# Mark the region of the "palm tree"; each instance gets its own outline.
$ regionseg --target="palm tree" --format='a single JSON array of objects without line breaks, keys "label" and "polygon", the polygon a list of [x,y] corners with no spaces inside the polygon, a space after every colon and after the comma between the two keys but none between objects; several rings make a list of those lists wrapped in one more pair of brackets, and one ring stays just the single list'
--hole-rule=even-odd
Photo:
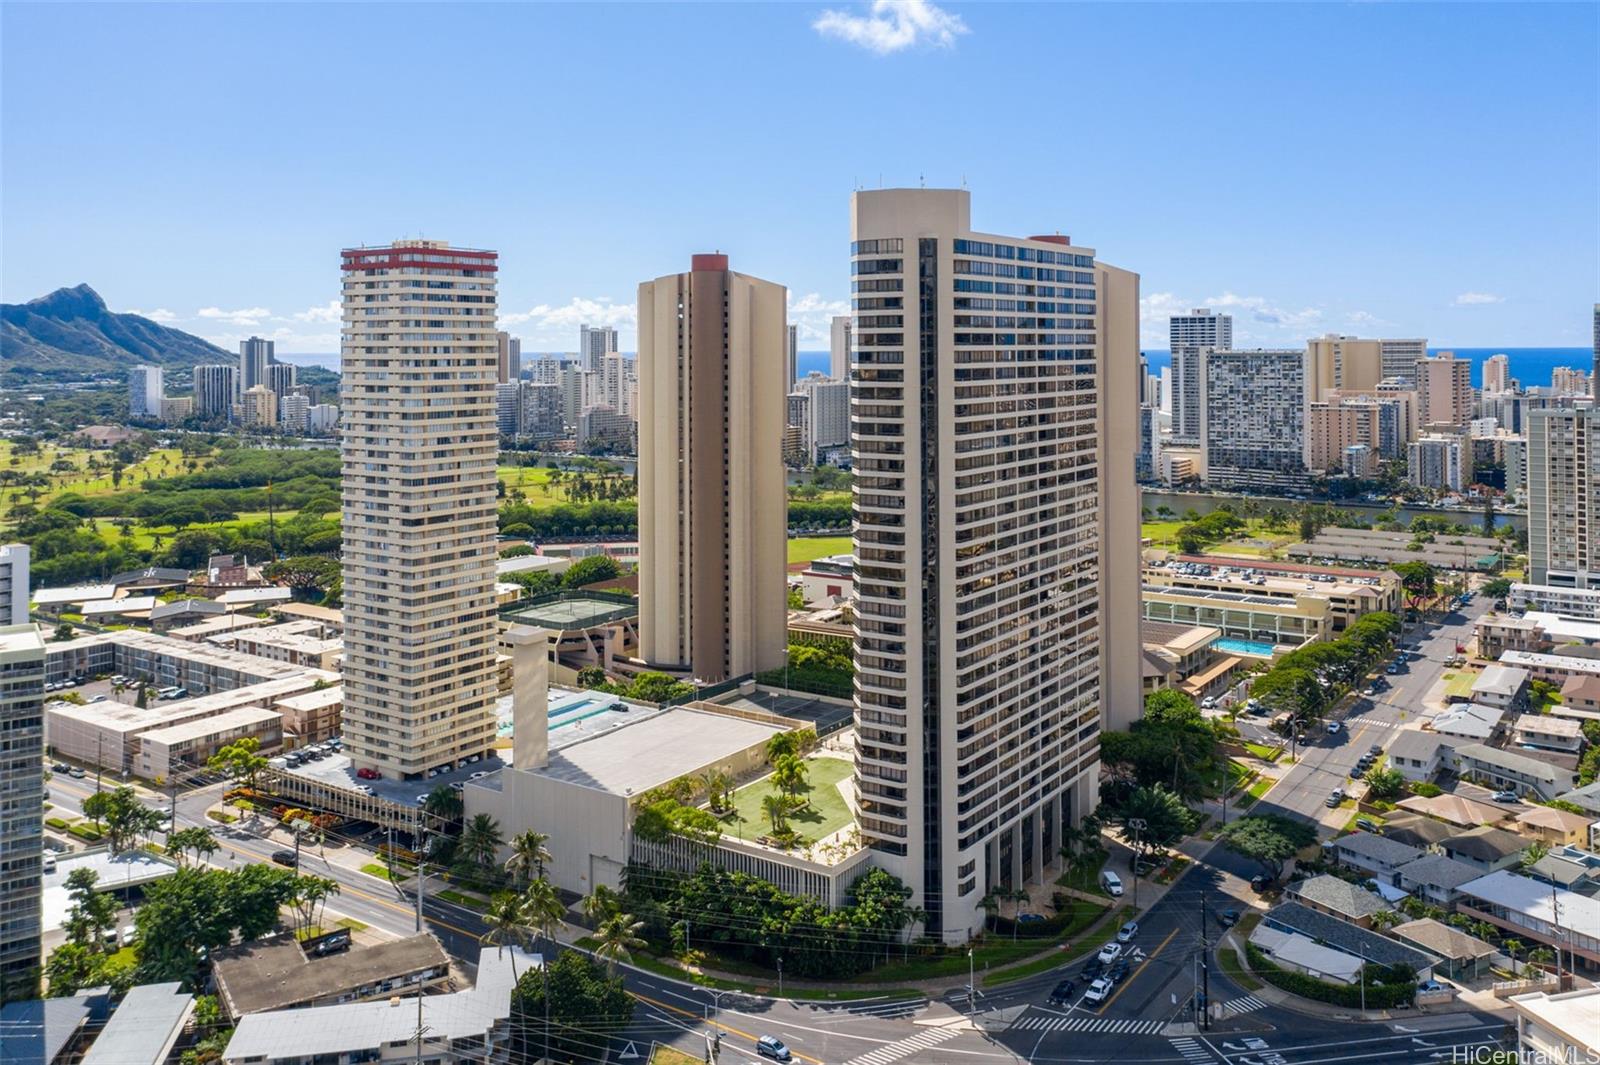
[{"label": "palm tree", "polygon": [[340,894],[341,888],[338,882],[329,878],[313,876],[298,876],[292,886],[290,901],[300,919],[299,928],[303,930],[313,925],[318,915],[318,910],[325,905],[327,898]]},{"label": "palm tree", "polygon": [[1549,854],[1549,846],[1541,840],[1534,840],[1525,848],[1519,861],[1520,868],[1525,872]]},{"label": "palm tree", "polygon": [[[497,957],[502,956],[504,947],[508,945],[518,948],[527,946],[528,929],[525,899],[513,892],[503,891],[495,894],[481,917],[487,929],[480,937],[480,943],[497,945]],[[513,985],[516,980],[514,949],[512,960]]]},{"label": "palm tree", "polygon": [[525,891],[523,896],[524,910],[528,923],[537,928],[545,939],[553,941],[553,929],[563,922],[567,909],[561,901],[557,889],[547,879],[540,877],[532,882]]},{"label": "palm tree", "polygon": [[596,885],[590,894],[584,897],[580,904],[583,914],[592,926],[597,929],[610,917],[620,912],[621,900],[620,896],[606,885]]},{"label": "palm tree", "polygon": [[511,853],[505,863],[505,867],[519,884],[530,881],[536,877],[543,877],[545,864],[553,859],[551,853],[546,845],[550,837],[546,834],[531,830],[527,830],[510,840]]},{"label": "palm tree", "polygon": [[618,912],[613,914],[602,923],[597,932],[597,946],[594,953],[607,960],[609,973],[614,977],[617,960],[631,960],[631,951],[642,948],[647,944],[637,934],[643,926],[643,921],[634,919],[632,915]]},{"label": "palm tree", "polygon": [[1001,902],[999,897],[1000,891],[991,891],[981,898],[978,905],[986,912],[986,931],[993,920],[1001,911]]},{"label": "palm tree", "polygon": [[1468,933],[1485,942],[1493,942],[1498,938],[1499,932],[1496,926],[1484,920],[1477,920],[1472,923]]},{"label": "palm tree", "polygon": [[786,831],[786,818],[789,807],[788,801],[784,796],[774,793],[769,793],[763,797],[762,804],[763,811],[769,817],[774,835],[780,835]]},{"label": "palm tree", "polygon": [[1519,938],[1511,937],[1503,940],[1501,946],[1511,960],[1513,976],[1517,974],[1517,955],[1525,945]]},{"label": "palm tree", "polygon": [[1402,921],[1402,917],[1398,914],[1391,910],[1382,910],[1372,915],[1372,926],[1380,932],[1386,931]]},{"label": "palm tree", "polygon": [[491,868],[499,848],[505,843],[500,826],[490,815],[481,813],[474,816],[464,828],[459,845],[462,855],[471,862],[485,869]]},{"label": "palm tree", "polygon": [[1544,968],[1552,964],[1555,960],[1555,953],[1548,947],[1540,945],[1535,947],[1528,952],[1526,960],[1527,964]]},{"label": "palm tree", "polygon": [[458,822],[463,815],[464,807],[461,795],[448,785],[439,785],[429,793],[423,807],[424,812],[452,824]]}]

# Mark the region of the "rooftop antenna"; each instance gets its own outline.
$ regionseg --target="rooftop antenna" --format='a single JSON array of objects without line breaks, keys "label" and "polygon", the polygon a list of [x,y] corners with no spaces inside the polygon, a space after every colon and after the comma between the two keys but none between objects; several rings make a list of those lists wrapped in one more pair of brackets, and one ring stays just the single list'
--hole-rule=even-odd
[{"label": "rooftop antenna", "polygon": [[919,173],[919,188],[925,188],[925,178],[923,174]]}]

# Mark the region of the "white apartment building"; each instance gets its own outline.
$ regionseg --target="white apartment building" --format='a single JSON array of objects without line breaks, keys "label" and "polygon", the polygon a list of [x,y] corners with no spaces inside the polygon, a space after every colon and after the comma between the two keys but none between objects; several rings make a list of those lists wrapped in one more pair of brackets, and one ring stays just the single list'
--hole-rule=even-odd
[{"label": "white apartment building", "polygon": [[1472,417],[1473,399],[1471,383],[1471,364],[1469,360],[1457,359],[1452,352],[1441,352],[1438,356],[1419,359],[1416,365],[1416,378],[1415,389],[1418,395],[1419,419],[1423,428],[1438,425],[1464,426]]},{"label": "white apartment building", "polygon": [[610,353],[602,358],[599,370],[598,391],[591,403],[606,405],[623,414],[629,414],[629,380],[631,376],[629,362],[619,353]]},{"label": "white apartment building", "polygon": [[545,356],[533,361],[530,365],[529,380],[535,383],[555,385],[559,385],[561,381],[561,376],[565,361],[549,356]]},{"label": "white apartment building", "polygon": [[279,399],[279,408],[278,417],[280,425],[286,433],[304,434],[307,427],[307,415],[311,405],[308,396],[298,392],[282,395]]},{"label": "white apartment building", "polygon": [[1407,481],[1419,487],[1438,490],[1460,491],[1470,476],[1470,445],[1460,436],[1441,434],[1428,434],[1408,445],[1407,452]]},{"label": "white apartment building", "polygon": [[129,418],[159,418],[163,388],[163,369],[157,366],[141,364],[131,367],[129,379]]},{"label": "white apartment building", "polygon": [[598,374],[589,372],[577,365],[563,366],[560,372],[559,386],[561,391],[563,416],[566,426],[576,426],[582,411],[594,401],[594,382],[598,380]]},{"label": "white apartment building", "polygon": [[1257,349],[1237,351],[1212,350],[1201,355],[1200,459],[1203,481],[1213,487],[1279,487],[1306,484],[1304,433],[1308,380],[1306,351]]},{"label": "white apartment building", "polygon": [[781,453],[785,416],[786,288],[730,269],[726,254],[694,254],[690,270],[641,283],[638,296],[640,400],[638,486],[641,654],[647,662],[712,683],[781,666],[786,654],[786,486]]},{"label": "white apartment building", "polygon": [[408,780],[489,750],[495,737],[496,604],[494,594],[497,524],[495,390],[497,371],[496,252],[452,247],[444,242],[419,240],[343,250],[343,417],[344,745],[355,766]]},{"label": "white apartment building", "polygon": [[1543,409],[1531,412],[1528,420],[1527,479],[1529,583],[1579,589],[1600,587],[1600,531],[1595,524],[1600,518],[1600,409]]},{"label": "white apartment building", "polygon": [[809,432],[807,443],[814,459],[819,450],[849,444],[849,381],[845,379],[823,381],[803,380],[801,386],[809,395]]},{"label": "white apartment building", "polygon": [[205,418],[229,417],[238,394],[236,368],[225,364],[197,365],[193,372],[194,393],[196,413]]},{"label": "white apartment building", "polygon": [[277,426],[278,396],[267,385],[258,384],[247,389],[241,394],[236,419],[242,426],[257,428],[271,428]]},{"label": "white apartment building", "polygon": [[286,395],[295,390],[297,382],[297,368],[294,364],[272,362],[267,367],[265,385],[278,396]]},{"label": "white apartment building", "polygon": [[501,382],[496,385],[495,394],[496,424],[497,432],[502,436],[512,436],[517,433],[520,420],[520,386],[514,382]]},{"label": "white apartment building", "polygon": [[561,437],[564,432],[562,395],[559,385],[530,382],[520,382],[519,389],[517,434],[539,440],[551,440]]},{"label": "white apartment building", "polygon": [[1590,373],[1586,371],[1563,366],[1554,368],[1552,372],[1551,389],[1556,395],[1589,395],[1591,388]]},{"label": "white apartment building", "polygon": [[1381,379],[1398,379],[1413,387],[1416,382],[1416,362],[1427,356],[1427,341],[1423,338],[1410,338],[1402,339],[1391,338],[1380,340]]},{"label": "white apartment building", "polygon": [[321,435],[332,433],[337,429],[338,425],[339,408],[333,404],[314,404],[307,409],[306,418],[306,430],[308,434]]},{"label": "white apartment building", "polygon": [[0,546],[0,626],[25,624],[29,621],[30,549],[26,544],[14,543]]},{"label": "white apartment building", "polygon": [[1059,236],[1009,238],[973,232],[967,190],[900,189],[857,192],[852,196],[854,548],[856,560],[856,780],[861,831],[877,862],[903,878],[928,916],[927,933],[957,943],[983,927],[980,901],[991,888],[1037,879],[1060,845],[1062,824],[1075,823],[1096,804],[1099,728],[1121,726],[1140,712],[1138,498],[1133,473],[1138,342],[1138,276],[1097,262],[1092,251]]},{"label": "white apartment building", "polygon": [[851,317],[847,315],[833,316],[830,325],[830,365],[829,376],[836,381],[847,381],[849,376],[849,368],[851,353]]},{"label": "white apartment building", "polygon": [[1173,380],[1172,435],[1175,441],[1192,444],[1199,440],[1203,369],[1200,356],[1207,349],[1231,350],[1233,346],[1232,316],[1201,308],[1192,310],[1188,315],[1174,315],[1169,318],[1169,344]]},{"label": "white apartment building", "polygon": [[[616,328],[605,326],[594,327],[586,324],[580,326],[580,334],[578,354],[578,362],[581,369],[587,371],[599,371],[603,357],[618,350],[618,341]],[[576,414],[572,420],[576,422]]]}]

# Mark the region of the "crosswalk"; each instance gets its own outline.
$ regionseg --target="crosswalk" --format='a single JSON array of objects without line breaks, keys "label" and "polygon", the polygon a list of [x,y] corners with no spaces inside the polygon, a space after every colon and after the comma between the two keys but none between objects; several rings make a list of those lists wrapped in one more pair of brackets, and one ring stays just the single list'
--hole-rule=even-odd
[{"label": "crosswalk", "polygon": [[942,1027],[932,1027],[906,1038],[885,1045],[849,1060],[845,1065],[888,1065],[920,1051],[926,1050],[943,1043],[959,1034],[953,1026]]},{"label": "crosswalk", "polygon": [[1157,1034],[1165,1025],[1165,1021],[1109,1018],[1086,1015],[1031,1015],[1020,1018],[1009,1027],[1014,1030],[1053,1032],[1057,1031],[1141,1035]]},{"label": "crosswalk", "polygon": [[1189,1065],[1214,1065],[1215,1059],[1210,1051],[1197,1040],[1189,1037],[1173,1037],[1168,1040]]},{"label": "crosswalk", "polygon": [[1232,1000],[1226,1003],[1224,1008],[1226,1013],[1233,1015],[1239,1015],[1266,1008],[1268,1003],[1252,995],[1246,995],[1240,998]]}]

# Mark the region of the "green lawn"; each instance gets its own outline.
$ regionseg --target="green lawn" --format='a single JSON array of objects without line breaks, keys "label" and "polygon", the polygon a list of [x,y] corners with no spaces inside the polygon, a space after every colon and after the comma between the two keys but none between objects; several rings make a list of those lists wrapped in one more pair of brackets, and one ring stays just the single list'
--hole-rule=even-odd
[{"label": "green lawn", "polygon": [[1245,794],[1239,797],[1236,804],[1241,809],[1247,807],[1264,796],[1277,780],[1263,776],[1252,785]]},{"label": "green lawn", "polygon": [[[585,477],[591,484],[603,479],[601,474],[581,471],[564,472],[561,479],[552,482],[553,469],[546,467],[500,466],[497,470],[498,479],[506,487],[507,500],[515,500],[515,493],[522,492],[523,501],[537,510],[586,501],[575,499],[562,482],[578,476]],[[610,479],[631,480],[622,475],[610,475]]]},{"label": "green lawn", "polygon": [[1284,750],[1280,747],[1271,747],[1261,744],[1247,741],[1243,745],[1249,753],[1262,760],[1274,763],[1282,754]]},{"label": "green lawn", "polygon": [[[108,451],[43,444],[38,455],[15,455],[12,442],[0,440],[0,469],[23,473],[44,473],[50,476],[50,486],[40,491],[37,504],[42,508],[57,496],[68,492],[92,497],[135,488],[146,480],[189,472],[187,462],[178,449],[155,449],[139,462],[124,468],[119,485],[114,486],[109,467],[96,471],[87,468],[91,459],[107,465],[112,457]],[[8,505],[15,498],[28,498],[20,489],[4,488],[0,490],[0,503]],[[72,471],[49,472],[57,460],[63,460],[73,467]],[[196,458],[196,469],[206,468],[211,458]]]},{"label": "green lawn", "polygon": [[654,1045],[648,1060],[649,1065],[701,1065],[701,1059],[664,1045]]},{"label": "green lawn", "polygon": [[1467,671],[1459,672],[1446,672],[1442,675],[1446,681],[1446,695],[1470,700],[1472,695],[1472,688],[1478,677],[1476,673]]},{"label": "green lawn", "polygon": [[[94,519],[95,530],[106,544],[126,543],[135,549],[155,549],[158,535],[163,544],[168,544],[179,531],[172,525],[148,525],[130,521],[131,536],[124,541],[119,523],[106,519]],[[242,533],[247,525],[269,522],[268,511],[241,512],[233,520],[195,524],[186,527],[185,531],[231,529]],[[297,510],[278,510],[269,516],[277,523],[283,523],[296,516]]]},{"label": "green lawn", "polygon": [[1180,521],[1151,521],[1142,523],[1141,532],[1142,537],[1151,539],[1156,547],[1174,547],[1177,530],[1187,523]]},{"label": "green lawn", "polygon": [[1244,970],[1236,951],[1230,947],[1219,947],[1217,951],[1218,960],[1223,971],[1231,981],[1247,992],[1257,991],[1263,986],[1261,982]]},{"label": "green lawn", "polygon": [[816,536],[788,539],[787,561],[791,564],[811,561],[823,557],[841,554],[850,554],[853,550],[851,536]]},{"label": "green lawn", "polygon": [[[790,827],[809,840],[819,840],[850,825],[854,819],[836,784],[852,776],[852,762],[842,758],[814,755],[805,760],[809,778],[809,789],[803,794],[810,804],[806,809],[789,815]],[[766,777],[746,785],[733,793],[734,813],[725,821],[724,834],[752,837],[770,832],[770,822],[762,808],[763,797],[776,792]]]},{"label": "green lawn", "polygon": [[1081,855],[1068,870],[1055,879],[1056,886],[1071,888],[1089,894],[1109,897],[1099,883],[1099,874],[1106,864],[1107,856],[1105,852],[1101,851],[1095,854]]}]

